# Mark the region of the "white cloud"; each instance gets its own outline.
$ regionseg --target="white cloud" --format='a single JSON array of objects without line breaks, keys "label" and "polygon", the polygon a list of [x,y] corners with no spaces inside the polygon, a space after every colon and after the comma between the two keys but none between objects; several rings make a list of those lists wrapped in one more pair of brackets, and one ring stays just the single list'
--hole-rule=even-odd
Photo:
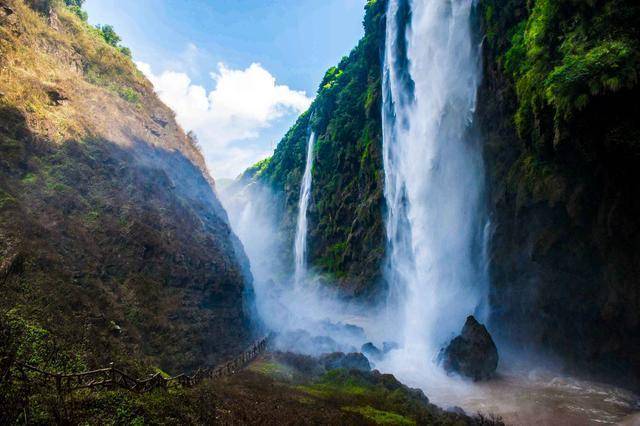
[{"label": "white cloud", "polygon": [[138,62],[137,66],[153,84],[160,98],[175,111],[177,120],[186,131],[192,130],[197,134],[210,170],[215,177],[235,177],[247,167],[270,153],[270,147],[256,141],[262,131],[279,119],[286,116],[301,113],[309,107],[311,99],[307,97],[305,92],[291,90],[287,85],[278,85],[274,77],[258,63],[254,63],[244,70],[233,70],[220,63],[216,72],[212,72],[211,76],[215,83],[214,89],[208,93],[204,87],[192,83],[190,78],[185,72],[166,71],[156,75],[147,63]]}]

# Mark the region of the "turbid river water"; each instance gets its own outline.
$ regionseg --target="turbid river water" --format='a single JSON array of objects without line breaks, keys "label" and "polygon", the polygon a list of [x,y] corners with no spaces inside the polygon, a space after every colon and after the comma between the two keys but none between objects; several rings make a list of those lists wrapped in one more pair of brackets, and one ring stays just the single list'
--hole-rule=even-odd
[{"label": "turbid river water", "polygon": [[577,379],[543,370],[519,371],[503,371],[498,378],[485,383],[440,387],[436,386],[426,389],[433,403],[445,407],[456,405],[471,413],[479,412],[499,414],[508,424],[521,425],[598,425],[615,424],[640,425],[640,400],[638,396],[619,388]]}]

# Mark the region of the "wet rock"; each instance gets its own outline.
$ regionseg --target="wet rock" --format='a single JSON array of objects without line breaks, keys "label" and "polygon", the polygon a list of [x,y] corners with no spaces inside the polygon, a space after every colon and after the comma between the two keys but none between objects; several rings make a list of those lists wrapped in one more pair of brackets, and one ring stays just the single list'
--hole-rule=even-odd
[{"label": "wet rock", "polygon": [[383,357],[383,352],[375,346],[372,342],[369,342],[361,346],[361,352],[368,358],[374,360],[381,360]]},{"label": "wet rock", "polygon": [[471,378],[475,381],[488,379],[492,377],[497,367],[499,359],[497,349],[490,334],[489,334],[484,325],[480,324],[473,316],[469,316],[467,319],[460,335],[453,339],[446,348],[442,350],[439,356],[439,360],[447,372],[451,373],[453,372]]},{"label": "wet rock", "polygon": [[332,322],[328,320],[319,321],[319,328],[323,334],[332,336],[338,340],[350,341],[351,342],[357,341],[361,342],[366,341],[366,335],[363,328],[352,324],[339,322]]},{"label": "wet rock", "polygon": [[370,371],[371,367],[368,360],[362,353],[353,353],[345,354],[341,352],[335,352],[333,353],[324,355],[320,357],[320,361],[324,366],[326,370],[330,370],[339,368],[343,368],[349,370]]}]

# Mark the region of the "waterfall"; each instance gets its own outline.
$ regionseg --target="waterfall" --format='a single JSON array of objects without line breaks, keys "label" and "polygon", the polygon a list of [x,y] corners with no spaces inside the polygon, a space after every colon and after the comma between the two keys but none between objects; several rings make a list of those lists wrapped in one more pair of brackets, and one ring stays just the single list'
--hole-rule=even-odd
[{"label": "waterfall", "polygon": [[313,156],[313,151],[315,143],[315,134],[312,130],[308,139],[305,168],[300,189],[297,224],[294,246],[294,262],[295,260],[294,285],[299,286],[306,274],[307,265],[306,261],[307,241],[307,229],[308,225],[307,218],[307,213],[311,190],[312,178]]},{"label": "waterfall", "polygon": [[390,287],[388,307],[395,328],[394,337],[402,343],[406,353],[420,359],[433,359],[444,343],[461,328],[467,315],[476,314],[482,321],[487,288],[484,244],[487,224],[483,199],[483,166],[480,146],[471,128],[480,74],[479,47],[474,41],[470,23],[473,0],[388,0],[383,80],[383,155],[385,178],[387,249],[386,277]]}]

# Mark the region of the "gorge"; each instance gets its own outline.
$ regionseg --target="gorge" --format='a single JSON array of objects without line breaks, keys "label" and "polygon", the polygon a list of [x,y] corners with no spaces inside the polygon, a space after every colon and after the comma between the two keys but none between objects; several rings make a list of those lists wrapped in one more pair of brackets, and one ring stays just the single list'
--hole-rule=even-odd
[{"label": "gorge", "polygon": [[[639,130],[640,6],[633,0],[366,0],[363,37],[350,53],[327,70],[307,111],[301,113],[272,152],[232,181],[213,180],[196,134],[186,132],[114,32],[88,24],[82,0],[0,0],[0,292],[0,423],[131,424],[300,424],[401,424],[530,425],[637,424],[640,420],[640,275]],[[138,377],[177,377],[224,363],[266,335],[269,349],[228,377],[142,395],[105,386],[72,394],[42,386],[38,371],[60,375],[118,367]],[[491,372],[468,379],[443,368],[441,354],[465,325],[482,331],[494,351]],[[196,85],[184,89],[195,105]]]},{"label": "gorge", "polygon": [[[619,285],[599,274],[587,276],[600,261],[585,240],[576,251],[568,248],[573,224],[562,217],[578,207],[568,203],[566,212],[558,211],[558,203],[565,203],[572,184],[581,195],[588,185],[601,185],[596,179],[564,174],[579,170],[578,163],[564,164],[570,145],[555,145],[592,112],[576,113],[556,126],[554,147],[540,149],[515,128],[528,119],[544,131],[546,124],[534,120],[553,116],[542,107],[527,118],[514,112],[514,104],[529,102],[508,74],[513,61],[534,62],[539,57],[521,50],[537,43],[555,52],[553,33],[578,34],[586,40],[580,51],[599,48],[591,38],[611,22],[637,19],[638,7],[624,2],[600,2],[593,11],[567,5],[552,6],[544,2],[430,2],[368,2],[364,38],[346,59],[327,72],[312,106],[278,145],[273,156],[242,176],[275,192],[277,211],[273,222],[279,236],[291,234],[291,218],[300,212],[295,208],[304,158],[299,148],[306,146],[305,130],[309,125],[316,133],[317,157],[312,172],[313,185],[308,211],[308,252],[310,269],[339,293],[338,314],[331,310],[333,320],[361,324],[371,339],[400,341],[402,347],[377,366],[434,396],[450,391],[443,404],[466,398],[483,399],[464,386],[452,384],[430,365],[438,351],[471,313],[486,321],[508,359],[504,379],[525,392],[485,387],[488,393],[504,400],[516,399],[531,423],[549,416],[576,422],[545,396],[550,388],[572,401],[579,397],[570,384],[585,393],[593,384],[554,374],[558,367],[635,387],[633,376],[619,377],[618,371],[635,371],[636,322],[632,313],[607,337],[597,334],[607,305],[595,300],[590,286],[606,281],[610,292]],[[628,132],[633,106],[613,120],[610,130],[629,139],[619,153],[590,154],[591,165],[630,149],[636,136]],[[598,103],[636,86],[631,84],[593,94]],[[576,261],[585,268],[579,281],[589,285],[578,290],[576,281],[551,290],[550,285],[575,280]],[[590,68],[591,78],[608,78],[618,65],[613,68]],[[543,406],[529,406],[522,401],[528,393],[542,395]],[[610,36],[638,40],[633,25]],[[622,258],[631,271],[634,267],[632,243]],[[561,56],[549,60],[558,71],[569,61]],[[635,300],[637,286],[629,283],[625,294]],[[575,192],[570,201],[581,205],[581,214],[589,214]],[[524,370],[536,371],[535,364],[545,368],[523,380]],[[634,397],[623,397],[629,410],[636,405]],[[630,183],[630,169],[618,177]],[[543,21],[554,14],[562,21]],[[567,40],[561,49],[572,49]],[[533,31],[547,31],[547,38]]]}]

